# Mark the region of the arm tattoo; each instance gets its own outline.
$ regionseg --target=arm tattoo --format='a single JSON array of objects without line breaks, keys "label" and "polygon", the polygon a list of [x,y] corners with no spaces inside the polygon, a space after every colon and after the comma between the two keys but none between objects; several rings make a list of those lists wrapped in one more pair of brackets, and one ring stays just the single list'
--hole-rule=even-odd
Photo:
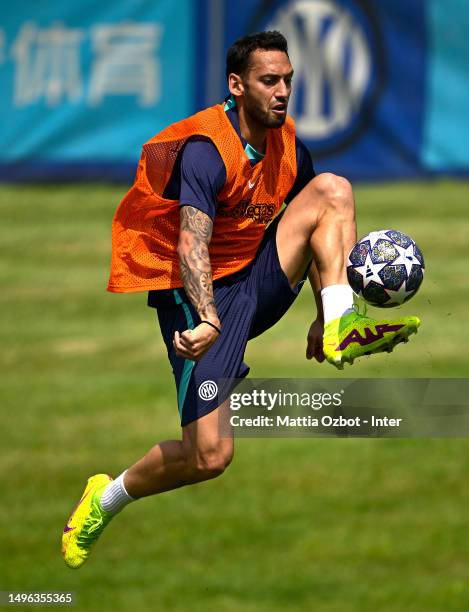
[{"label": "arm tattoo", "polygon": [[178,250],[181,274],[185,290],[201,318],[214,318],[218,319],[213,296],[212,273],[208,245],[212,235],[213,223],[209,216],[194,207],[188,206],[182,206],[180,213],[180,232]]}]

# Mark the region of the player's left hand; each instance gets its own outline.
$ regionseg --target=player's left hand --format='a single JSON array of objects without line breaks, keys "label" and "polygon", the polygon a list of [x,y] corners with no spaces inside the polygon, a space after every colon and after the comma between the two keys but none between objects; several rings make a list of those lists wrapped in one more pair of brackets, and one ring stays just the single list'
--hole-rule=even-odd
[{"label": "player's left hand", "polygon": [[307,337],[306,359],[311,360],[313,357],[320,363],[324,361],[323,344],[324,324],[322,320],[317,318],[310,327]]},{"label": "player's left hand", "polygon": [[203,355],[207,352],[217,339],[219,334],[215,329],[205,323],[201,323],[192,330],[188,329],[181,333],[176,330],[173,340],[173,344],[177,356],[195,361],[200,360]]}]

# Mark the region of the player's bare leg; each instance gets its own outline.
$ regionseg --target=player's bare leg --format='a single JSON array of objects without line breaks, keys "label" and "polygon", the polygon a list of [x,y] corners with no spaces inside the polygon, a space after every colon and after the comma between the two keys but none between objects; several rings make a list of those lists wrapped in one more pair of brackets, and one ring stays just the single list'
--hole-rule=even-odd
[{"label": "player's bare leg", "polygon": [[285,211],[277,229],[277,248],[281,266],[293,287],[302,277],[309,261],[313,257],[318,269],[322,287],[347,283],[345,262],[348,254],[356,241],[355,206],[352,188],[347,180],[329,173],[317,175],[290,203]]},{"label": "player's bare leg", "polygon": [[153,447],[145,456],[126,471],[124,482],[126,490],[131,497],[138,498],[159,493],[186,485],[210,479],[220,475],[231,462],[234,450],[233,437],[221,437],[219,419],[223,418],[225,406],[217,409],[184,427],[182,431],[182,441],[171,440],[160,443]]},{"label": "player's bare leg", "polygon": [[318,340],[314,337],[322,325],[313,324],[308,335],[308,358],[314,353],[319,362],[325,357],[331,363],[342,370],[344,362],[353,363],[354,359],[363,355],[386,351],[390,352],[396,344],[407,340],[409,335],[416,332],[420,322],[417,317],[406,317],[394,320],[376,320],[353,312],[353,293],[347,282],[346,265],[348,254],[356,241],[355,206],[351,185],[347,180],[326,172],[314,178],[287,207],[277,229],[277,247],[280,263],[292,286],[296,285],[303,276],[308,262],[313,258],[317,270],[318,282],[317,292],[321,294],[324,311],[324,334],[321,351],[317,348]]},{"label": "player's bare leg", "polygon": [[106,526],[123,507],[135,499],[213,478],[221,474],[233,459],[233,436],[227,422],[220,423],[220,419],[227,417],[226,404],[183,428],[182,441],[170,440],[156,445],[144,457],[115,480],[103,473],[90,477],[82,497],[72,512],[64,529],[62,540],[62,554],[67,565],[71,568],[78,569],[88,558],[92,548]]}]

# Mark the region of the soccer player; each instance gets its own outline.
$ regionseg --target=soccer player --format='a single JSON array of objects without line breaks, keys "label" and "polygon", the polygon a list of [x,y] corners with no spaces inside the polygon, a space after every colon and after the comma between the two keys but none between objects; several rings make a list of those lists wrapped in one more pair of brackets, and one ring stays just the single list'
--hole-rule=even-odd
[{"label": "soccer player", "polygon": [[226,72],[230,94],[223,104],[215,105],[169,127],[144,144],[135,182],[117,210],[113,224],[113,250],[109,290],[116,292],[149,291],[148,304],[155,308],[175,379],[183,440],[162,441],[114,480],[103,473],[90,477],[83,495],[64,528],[62,548],[66,564],[77,569],[87,560],[92,546],[112,518],[131,501],[221,475],[233,458],[233,438],[220,436],[219,423],[225,397],[216,394],[216,381],[245,377],[250,369],[242,360],[248,340],[263,333],[285,315],[308,275],[314,293],[318,315],[308,331],[306,357],[329,362],[339,368],[363,355],[389,350],[417,330],[420,321],[414,316],[391,321],[378,321],[358,314],[353,307],[353,293],[346,280],[345,260],[356,239],[355,214],[352,188],[346,179],[327,173],[315,176],[309,152],[296,136],[293,120],[286,114],[294,76],[284,37],[279,32],[265,32],[240,38],[228,51]]}]

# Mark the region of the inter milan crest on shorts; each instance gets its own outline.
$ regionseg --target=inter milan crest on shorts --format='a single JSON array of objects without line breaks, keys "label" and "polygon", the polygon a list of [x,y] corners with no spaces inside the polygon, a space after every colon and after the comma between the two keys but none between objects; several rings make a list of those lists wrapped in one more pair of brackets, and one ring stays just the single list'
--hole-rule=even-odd
[{"label": "inter milan crest on shorts", "polygon": [[209,401],[213,399],[217,396],[218,392],[218,386],[214,381],[210,380],[206,380],[199,386],[198,393],[201,400]]}]

